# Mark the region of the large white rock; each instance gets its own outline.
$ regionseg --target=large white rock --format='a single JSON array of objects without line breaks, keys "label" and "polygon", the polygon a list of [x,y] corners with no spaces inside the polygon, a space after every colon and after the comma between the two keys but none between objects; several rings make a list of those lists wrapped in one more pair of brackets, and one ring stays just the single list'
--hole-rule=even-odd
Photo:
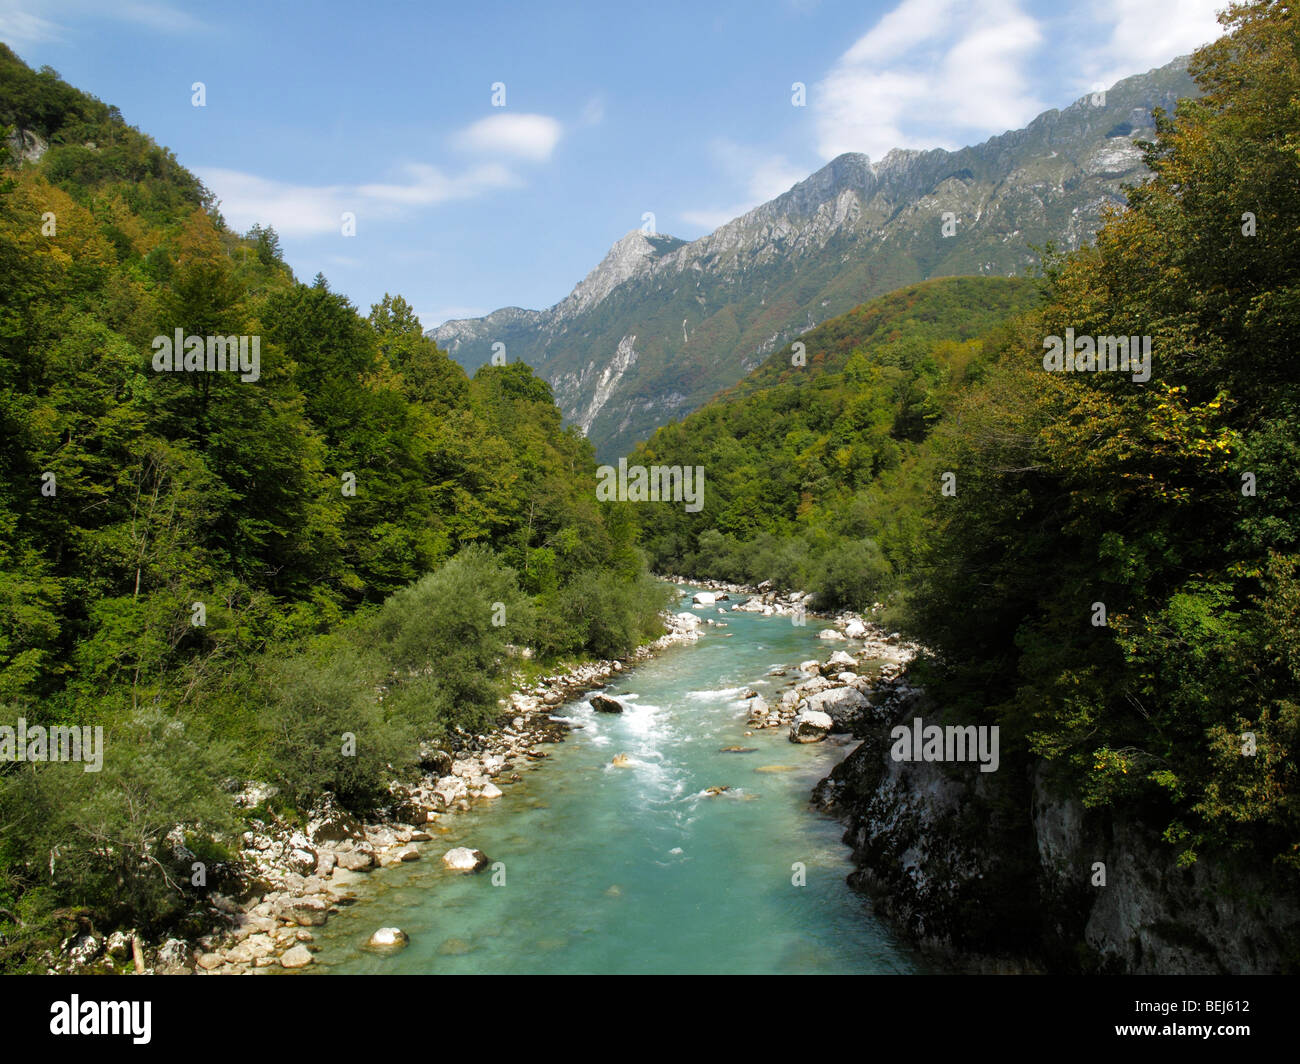
[{"label": "large white rock", "polygon": [[845,651],[837,650],[830,657],[828,661],[828,665],[852,665],[856,664],[855,659]]},{"label": "large white rock", "polygon": [[699,617],[694,614],[686,612],[682,612],[675,615],[678,626],[690,630],[694,630],[698,628],[701,622]]},{"label": "large white rock", "polygon": [[869,706],[869,700],[854,687],[842,687],[822,691],[807,696],[803,704],[804,710],[826,715],[832,722],[832,730],[841,731],[852,730],[853,726]]},{"label": "large white rock", "polygon": [[803,710],[797,714],[791,725],[789,736],[790,742],[803,744],[823,741],[831,730],[834,722],[828,714],[811,710]]},{"label": "large white rock", "polygon": [[854,618],[847,623],[845,630],[845,634],[848,638],[855,639],[862,639],[866,637],[867,633],[867,629],[861,620]]},{"label": "large white rock", "polygon": [[703,591],[695,594],[692,600],[695,605],[713,605],[717,600],[715,594],[711,592]]},{"label": "large white rock", "polygon": [[493,799],[500,798],[503,794],[500,788],[493,783],[489,782],[483,786],[481,793],[481,797],[485,799]]},{"label": "large white rock", "polygon": [[815,660],[807,660],[799,664],[799,670],[810,675],[820,675],[821,664]]},{"label": "large white rock", "polygon": [[818,633],[818,638],[831,641],[842,640],[846,637],[836,629],[824,629]]},{"label": "large white rock", "polygon": [[456,847],[446,853],[443,858],[444,865],[453,870],[463,872],[476,872],[489,865],[489,858],[479,850],[462,847]]},{"label": "large white rock", "polygon": [[314,958],[310,951],[303,945],[299,944],[286,951],[280,958],[281,967],[287,969],[296,969],[305,967],[314,963]]}]

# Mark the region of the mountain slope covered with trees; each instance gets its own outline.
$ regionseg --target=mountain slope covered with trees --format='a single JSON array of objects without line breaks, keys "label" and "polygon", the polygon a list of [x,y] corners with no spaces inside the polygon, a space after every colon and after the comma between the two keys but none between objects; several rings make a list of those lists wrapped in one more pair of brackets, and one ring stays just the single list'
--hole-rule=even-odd
[{"label": "mountain slope covered with trees", "polygon": [[[0,723],[103,727],[103,771],[84,773],[81,765],[0,763],[0,966],[21,964],[54,933],[56,915],[87,907],[107,923],[156,930],[182,917],[195,900],[168,836],[182,828],[189,850],[218,857],[236,823],[221,781],[266,780],[279,786],[285,815],[302,814],[327,791],[360,812],[385,801],[388,781],[412,769],[420,742],[492,724],[506,686],[512,645],[533,645],[542,659],[623,653],[661,631],[659,586],[646,575],[628,515],[596,501],[593,450],[575,429],[565,429],[548,386],[521,364],[482,368],[472,379],[430,341],[405,299],[391,295],[363,315],[319,275],[311,285],[293,278],[271,229],[230,232],[208,191],[171,156],[106,106],[0,48],[0,115],[7,153],[0,183]],[[257,373],[156,371],[156,337],[256,337],[261,358]],[[339,756],[342,734],[356,737],[356,757]]]}]

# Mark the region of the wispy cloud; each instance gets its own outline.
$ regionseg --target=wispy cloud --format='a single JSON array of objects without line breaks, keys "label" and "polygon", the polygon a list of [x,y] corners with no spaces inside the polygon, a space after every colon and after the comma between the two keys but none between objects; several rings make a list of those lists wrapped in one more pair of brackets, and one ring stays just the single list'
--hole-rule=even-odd
[{"label": "wispy cloud", "polygon": [[0,4],[0,38],[12,45],[23,46],[64,40],[59,26],[45,18],[22,9],[22,5],[5,2]]},{"label": "wispy cloud", "polygon": [[67,37],[64,26],[52,20],[60,19],[67,25],[93,20],[105,20],[130,23],[167,34],[192,34],[212,31],[213,27],[189,11],[166,4],[139,0],[119,0],[107,4],[99,0],[0,0],[0,37],[11,43],[30,44],[65,41]]},{"label": "wispy cloud", "polygon": [[369,220],[392,220],[413,209],[476,196],[491,190],[518,185],[518,179],[497,163],[474,167],[454,176],[427,164],[410,164],[403,168],[405,181],[356,185],[310,186],[266,178],[240,171],[215,167],[195,167],[195,172],[220,200],[220,210],[230,225],[244,232],[255,223],[274,226],[282,236],[309,236],[341,233],[343,212],[353,212],[359,234]]},{"label": "wispy cloud", "polygon": [[779,195],[809,175],[807,168],[791,162],[786,156],[744,146],[726,138],[717,138],[709,144],[709,152],[716,166],[725,176],[728,187],[742,188],[741,197],[727,207],[687,209],[680,212],[680,217],[689,224],[709,229],[714,229]]},{"label": "wispy cloud", "polygon": [[550,116],[538,114],[517,114],[504,112],[480,119],[453,137],[454,145],[465,152],[510,157],[541,163],[549,159],[563,132],[561,124]]},{"label": "wispy cloud", "polygon": [[605,116],[605,105],[603,95],[597,94],[589,99],[584,106],[580,116],[580,123],[585,126],[594,126],[602,123]]},{"label": "wispy cloud", "polygon": [[893,148],[956,147],[975,136],[1018,127],[1045,108],[1032,91],[1028,60],[1044,39],[1039,23],[1012,0],[904,0],[850,47],[808,97],[816,122],[818,152],[827,159],[848,151],[864,152],[876,160]]},{"label": "wispy cloud", "polygon": [[1088,88],[1094,83],[1109,85],[1122,78],[1160,66],[1176,56],[1193,52],[1198,47],[1216,39],[1224,32],[1216,19],[1216,11],[1227,6],[1227,0],[1103,0],[1097,15],[1101,22],[1114,25],[1105,44],[1088,56],[1085,64]]}]

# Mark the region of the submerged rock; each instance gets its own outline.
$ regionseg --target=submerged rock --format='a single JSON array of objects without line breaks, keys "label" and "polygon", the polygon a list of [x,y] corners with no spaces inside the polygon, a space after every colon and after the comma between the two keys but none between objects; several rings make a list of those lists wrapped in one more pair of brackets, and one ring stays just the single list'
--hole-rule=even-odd
[{"label": "submerged rock", "polygon": [[383,927],[374,932],[367,941],[367,946],[372,949],[388,951],[396,951],[406,947],[410,941],[409,936],[402,929],[395,927]]}]

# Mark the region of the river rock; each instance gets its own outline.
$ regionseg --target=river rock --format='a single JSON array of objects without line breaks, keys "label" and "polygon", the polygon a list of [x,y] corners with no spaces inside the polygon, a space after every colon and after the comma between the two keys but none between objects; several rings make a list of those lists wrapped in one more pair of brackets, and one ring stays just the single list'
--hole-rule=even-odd
[{"label": "river rock", "polygon": [[600,694],[594,694],[588,697],[592,708],[598,712],[609,713],[622,713],[624,709],[624,704],[616,698]]},{"label": "river rock", "polygon": [[619,753],[612,759],[611,764],[614,767],[631,767],[632,763],[630,758],[624,753]]},{"label": "river rock", "polygon": [[709,592],[699,592],[694,595],[692,600],[695,605],[713,605],[717,600],[716,594]]},{"label": "river rock", "polygon": [[366,852],[355,850],[338,854],[336,867],[351,872],[365,872],[371,870],[375,865],[374,854]]},{"label": "river rock", "polygon": [[856,665],[856,659],[844,651],[837,650],[829,657],[827,665]]},{"label": "river rock", "polygon": [[309,822],[307,832],[313,844],[318,845],[323,842],[336,842],[364,837],[364,829],[356,819],[344,811],[329,806]]},{"label": "river rock", "polygon": [[396,858],[398,862],[407,863],[420,860],[420,853],[416,846],[408,844],[396,853]]},{"label": "river rock", "polygon": [[446,853],[443,858],[444,865],[452,870],[469,873],[476,872],[489,865],[489,858],[479,850],[465,847],[456,847]]},{"label": "river rock", "polygon": [[864,714],[869,706],[869,700],[859,691],[852,687],[842,687],[811,694],[805,698],[802,707],[804,712],[816,712],[828,716],[833,723],[831,731],[851,731]]},{"label": "river rock", "polygon": [[846,637],[836,629],[824,629],[818,633],[818,638],[829,641],[835,641],[842,640]]},{"label": "river rock", "polygon": [[395,927],[383,927],[374,932],[367,941],[367,946],[373,949],[387,951],[396,951],[406,947],[410,941],[409,936],[402,929]]},{"label": "river rock", "polygon": [[847,623],[845,630],[846,637],[852,639],[862,639],[866,637],[868,633],[866,627],[861,620],[854,618]]},{"label": "river rock", "polygon": [[485,799],[494,799],[502,797],[503,793],[500,788],[490,781],[483,785],[481,792],[481,797]]},{"label": "river rock", "polygon": [[799,668],[801,672],[814,676],[820,675],[821,667],[819,662],[815,660],[809,660],[800,663]]},{"label": "river rock", "polygon": [[282,968],[291,970],[306,967],[314,963],[314,957],[305,945],[298,944],[292,947],[281,956],[279,962]]},{"label": "river rock", "polygon": [[835,725],[829,714],[813,710],[803,710],[797,714],[790,728],[789,738],[792,743],[813,743],[823,741]]}]

